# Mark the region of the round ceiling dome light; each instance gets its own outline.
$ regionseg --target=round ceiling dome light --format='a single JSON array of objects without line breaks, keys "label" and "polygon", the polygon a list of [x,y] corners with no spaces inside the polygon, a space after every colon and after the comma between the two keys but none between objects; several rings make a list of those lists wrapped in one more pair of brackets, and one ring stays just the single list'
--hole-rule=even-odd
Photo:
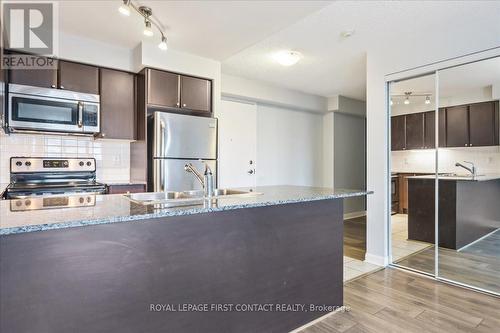
[{"label": "round ceiling dome light", "polygon": [[295,64],[302,59],[302,55],[300,52],[288,50],[284,50],[278,52],[273,55],[274,60],[280,64],[284,66],[291,66]]}]

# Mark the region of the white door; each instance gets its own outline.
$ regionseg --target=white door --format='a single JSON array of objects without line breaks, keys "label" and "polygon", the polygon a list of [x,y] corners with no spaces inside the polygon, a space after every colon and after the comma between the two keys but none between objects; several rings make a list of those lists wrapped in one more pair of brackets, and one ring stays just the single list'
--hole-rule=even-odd
[{"label": "white door", "polygon": [[256,183],[255,173],[258,172],[256,168],[256,115],[257,108],[255,104],[249,104],[241,102],[222,100],[218,115],[219,172],[219,188],[243,187],[254,187]]}]

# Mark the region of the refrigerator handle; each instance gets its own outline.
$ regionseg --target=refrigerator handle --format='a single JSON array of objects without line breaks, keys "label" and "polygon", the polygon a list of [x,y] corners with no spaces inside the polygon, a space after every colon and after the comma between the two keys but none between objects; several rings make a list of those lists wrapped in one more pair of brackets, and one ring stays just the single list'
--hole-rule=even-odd
[{"label": "refrigerator handle", "polygon": [[164,147],[165,129],[165,122],[162,120],[160,120],[160,140],[159,144],[160,152],[159,156],[164,157]]}]

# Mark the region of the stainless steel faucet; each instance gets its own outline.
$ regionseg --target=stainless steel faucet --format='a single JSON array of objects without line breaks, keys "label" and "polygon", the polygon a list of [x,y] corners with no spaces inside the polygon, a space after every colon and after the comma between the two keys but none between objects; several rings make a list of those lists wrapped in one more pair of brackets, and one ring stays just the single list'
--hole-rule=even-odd
[{"label": "stainless steel faucet", "polygon": [[185,164],[184,168],[186,172],[191,172],[189,173],[195,174],[194,175],[200,183],[204,191],[204,196],[207,197],[211,197],[213,196],[214,188],[213,176],[212,171],[206,162],[202,161],[205,165],[205,170],[203,175],[190,163]]},{"label": "stainless steel faucet", "polygon": [[474,163],[473,162],[463,161],[463,162],[471,165],[471,167],[468,167],[458,162],[454,165],[457,167],[461,167],[470,172],[472,176],[472,177],[476,177],[476,174],[477,170]]}]

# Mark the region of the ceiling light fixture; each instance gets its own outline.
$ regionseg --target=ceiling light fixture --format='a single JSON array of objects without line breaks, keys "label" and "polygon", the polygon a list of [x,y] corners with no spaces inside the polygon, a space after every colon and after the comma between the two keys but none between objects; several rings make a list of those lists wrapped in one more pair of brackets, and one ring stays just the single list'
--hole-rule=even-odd
[{"label": "ceiling light fixture", "polygon": [[120,5],[119,9],[118,9],[121,14],[126,16],[130,16],[130,0],[123,0],[123,4],[121,5]]},{"label": "ceiling light fixture", "polygon": [[154,34],[153,29],[152,31],[151,21],[147,20],[145,20],[145,27],[143,33],[144,35],[148,37],[152,37]]},{"label": "ceiling light fixture", "polygon": [[404,101],[405,106],[406,105],[409,105],[410,103],[409,97],[411,96],[412,92],[405,92],[406,97]]},{"label": "ceiling light fixture", "polygon": [[167,44],[167,40],[165,36],[162,35],[162,39],[159,45],[157,46],[162,50],[167,50],[168,48]]},{"label": "ceiling light fixture", "polygon": [[296,51],[287,50],[283,50],[276,53],[275,53],[273,57],[275,61],[284,66],[291,66],[297,63],[302,57],[301,53],[300,53]]},{"label": "ceiling light fixture", "polygon": [[426,96],[425,103],[426,104],[430,104],[431,103],[430,96]]},{"label": "ceiling light fixture", "polygon": [[144,18],[144,23],[145,25],[143,33],[146,36],[150,37],[154,35],[153,26],[160,32],[161,36],[161,41],[157,46],[162,50],[167,50],[167,40],[164,32],[161,26],[153,16],[151,7],[141,6],[137,6],[130,0],[123,0],[123,2],[118,9],[121,14],[126,16],[130,16],[131,9],[132,9]]}]

